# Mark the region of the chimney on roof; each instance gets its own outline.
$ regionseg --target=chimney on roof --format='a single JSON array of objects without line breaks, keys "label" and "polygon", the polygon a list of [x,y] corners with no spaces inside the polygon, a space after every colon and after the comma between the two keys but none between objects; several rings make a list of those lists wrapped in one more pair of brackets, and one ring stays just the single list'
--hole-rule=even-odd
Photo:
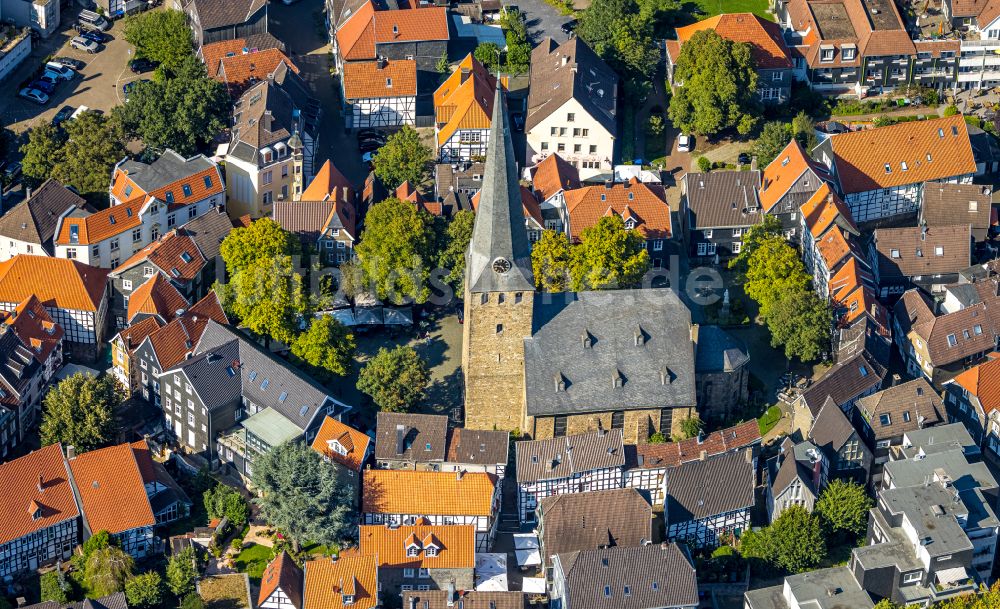
[{"label": "chimney on roof", "polygon": [[668,367],[665,364],[660,370],[660,375],[661,385],[667,385],[672,383],[672,379],[670,371]]},{"label": "chimney on roof", "polygon": [[404,452],[404,439],[406,430],[405,426],[401,424],[396,424],[396,454],[401,456]]},{"label": "chimney on roof", "polygon": [[609,179],[604,181],[605,188],[610,189],[612,188],[614,183],[612,179]]},{"label": "chimney on roof", "polygon": [[72,445],[68,445],[66,448],[66,459],[71,460],[75,459],[75,447]]},{"label": "chimney on roof", "polygon": [[453,606],[457,597],[456,592],[455,581],[450,581],[448,585],[447,592],[447,606]]},{"label": "chimney on roof", "polygon": [[44,483],[42,474],[39,474],[38,478],[37,487],[39,492],[44,492]]},{"label": "chimney on roof", "polygon": [[699,460],[704,461],[706,460],[707,456],[707,450],[701,450],[699,454]]},{"label": "chimney on roof", "polygon": [[564,66],[568,64],[569,58],[567,55],[562,55],[561,58],[561,66]]},{"label": "chimney on roof", "polygon": [[464,470],[460,469],[456,469],[456,479],[457,481],[461,481],[463,479],[464,475]]}]

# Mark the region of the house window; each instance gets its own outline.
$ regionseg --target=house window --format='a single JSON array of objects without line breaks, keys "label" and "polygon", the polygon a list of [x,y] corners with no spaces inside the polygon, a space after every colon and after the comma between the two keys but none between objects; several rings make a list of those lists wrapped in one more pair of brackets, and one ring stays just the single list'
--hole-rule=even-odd
[{"label": "house window", "polygon": [[428,578],[430,577],[429,570],[430,569],[424,568],[420,568],[418,572],[418,577],[423,578]]},{"label": "house window", "polygon": [[903,574],[903,583],[912,583],[920,581],[922,575],[922,571],[916,571],[912,572]]},{"label": "house window", "polygon": [[705,229],[704,231],[703,229],[703,234],[704,238],[709,239],[713,238],[713,229]]},{"label": "house window", "polygon": [[273,193],[270,191],[268,191],[263,194],[262,200],[264,205],[270,205],[273,201]]},{"label": "house window", "polygon": [[951,334],[947,335],[947,340],[949,347],[953,347],[957,345],[957,339],[955,334]]},{"label": "house window", "polygon": [[658,239],[653,241],[653,250],[656,251],[661,251],[663,248],[663,240]]},{"label": "house window", "polygon": [[742,244],[741,242],[734,242],[732,245],[732,251],[734,254],[738,254],[741,252],[741,248]]},{"label": "house window", "polygon": [[564,152],[565,150],[565,144],[563,143],[558,143],[557,146],[557,151],[560,152]]},{"label": "house window", "polygon": [[436,546],[430,545],[425,550],[425,555],[429,557],[436,557],[438,554],[438,550]]},{"label": "house window", "polygon": [[115,238],[110,241],[110,250],[113,251],[117,251],[119,248],[119,238]]},{"label": "house window", "polygon": [[192,195],[192,190],[189,184],[185,184],[183,185],[182,186],[182,190],[186,198],[187,197],[191,197]]},{"label": "house window", "polygon": [[567,122],[574,122],[575,120],[575,113],[568,113],[567,116]]},{"label": "house window", "polygon": [[176,222],[176,219],[175,214],[169,214],[167,218],[167,224],[168,228],[175,226]]},{"label": "house window", "polygon": [[821,47],[821,56],[820,60],[823,62],[832,62],[834,58],[835,49],[833,47],[829,47],[825,48]]},{"label": "house window", "polygon": [[554,126],[550,128],[550,135],[553,136],[557,136],[558,134],[558,128]]},{"label": "house window", "polygon": [[404,568],[404,577],[409,578],[413,578],[415,572],[413,568]]},{"label": "house window", "polygon": [[898,249],[892,249],[891,248],[890,253],[891,258],[896,259],[900,258],[900,253]]},{"label": "house window", "polygon": [[884,413],[879,416],[879,421],[882,426],[887,426],[891,425],[891,415],[888,413]]},{"label": "house window", "polygon": [[265,185],[271,184],[273,180],[273,173],[270,169],[262,174],[262,183]]},{"label": "house window", "polygon": [[133,244],[142,240],[142,232],[141,228],[138,228],[133,230],[132,234]]},{"label": "house window", "polygon": [[132,290],[132,281],[130,280],[123,280],[122,285],[123,290]]},{"label": "house window", "polygon": [[889,448],[890,444],[890,440],[881,440],[876,443],[876,448],[878,449],[882,449]]},{"label": "house window", "polygon": [[597,146],[595,145],[590,145],[589,148],[589,154],[591,154],[592,155],[597,153]]},{"label": "house window", "polygon": [[213,188],[212,187],[212,180],[211,176],[207,175],[205,176],[204,177],[204,184],[207,189]]},{"label": "house window", "polygon": [[419,555],[419,549],[416,545],[412,545],[407,547],[407,556],[410,557],[415,557]]},{"label": "house window", "polygon": [[150,277],[154,275],[155,271],[153,267],[149,266],[144,266],[143,271],[143,276],[146,277]]},{"label": "house window", "polygon": [[624,425],[624,411],[613,411],[611,417],[611,429],[623,429]]},{"label": "house window", "polygon": [[943,256],[943,246],[935,246],[935,255],[938,256]]},{"label": "house window", "polygon": [[549,149],[549,145],[548,142],[541,142],[541,149],[542,151],[546,151]]}]

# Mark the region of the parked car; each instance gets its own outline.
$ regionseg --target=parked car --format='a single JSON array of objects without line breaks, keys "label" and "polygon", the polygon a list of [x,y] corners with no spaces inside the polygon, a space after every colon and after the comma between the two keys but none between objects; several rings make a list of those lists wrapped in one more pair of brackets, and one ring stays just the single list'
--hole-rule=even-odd
[{"label": "parked car", "polygon": [[132,72],[136,74],[140,74],[151,71],[158,67],[159,63],[145,58],[137,58],[130,61],[129,67]]},{"label": "parked car", "polygon": [[742,165],[750,164],[752,161],[751,155],[747,152],[743,152],[738,154],[738,163]]},{"label": "parked car", "polygon": [[366,140],[359,143],[359,150],[364,153],[373,152],[377,150],[382,147],[385,143],[375,140]]},{"label": "parked car", "polygon": [[362,156],[362,163],[365,165],[371,164],[375,157],[376,151],[367,151]]},{"label": "parked car", "polygon": [[111,24],[102,15],[90,10],[83,10],[79,15],[77,26],[85,29],[105,31],[111,29]]},{"label": "parked car", "polygon": [[22,166],[21,162],[14,162],[6,167],[4,170],[4,183],[9,184],[20,177],[22,173]]},{"label": "parked car", "polygon": [[48,95],[42,91],[31,87],[27,87],[20,90],[18,96],[38,104],[40,105],[44,105],[48,103],[49,99]]},{"label": "parked car", "polygon": [[57,126],[63,122],[70,119],[73,114],[75,110],[72,106],[67,105],[62,107],[52,119],[52,125]]},{"label": "parked car", "polygon": [[378,130],[372,129],[363,129],[357,132],[357,137],[359,140],[374,137],[378,138],[385,139],[386,136],[384,132]]},{"label": "parked car", "polygon": [[70,44],[72,48],[90,53],[97,53],[100,48],[98,44],[92,40],[85,38],[81,36],[77,36],[72,39]]},{"label": "parked car", "polygon": [[563,33],[567,35],[571,35],[574,32],[577,25],[577,20],[571,20],[561,25],[560,28]]},{"label": "parked car", "polygon": [[680,152],[690,152],[693,146],[693,137],[685,134],[680,134],[677,139],[677,150]]},{"label": "parked car", "polygon": [[47,94],[47,95],[51,95],[55,90],[55,85],[49,82],[41,80],[35,80],[27,87],[39,90]]},{"label": "parked car", "polygon": [[80,33],[80,37],[98,43],[103,44],[108,42],[113,39],[111,36],[95,29]]},{"label": "parked car", "polygon": [[66,81],[71,80],[76,77],[77,72],[70,68],[54,61],[50,61],[45,64],[45,69],[46,73],[52,73],[56,75],[61,79]]},{"label": "parked car", "polygon": [[64,79],[58,74],[52,71],[46,70],[42,75],[38,77],[38,80],[44,82],[48,83],[55,87]]},{"label": "parked car", "polygon": [[86,64],[80,60],[68,57],[54,57],[49,63],[60,65],[74,70],[78,72],[84,68]]}]

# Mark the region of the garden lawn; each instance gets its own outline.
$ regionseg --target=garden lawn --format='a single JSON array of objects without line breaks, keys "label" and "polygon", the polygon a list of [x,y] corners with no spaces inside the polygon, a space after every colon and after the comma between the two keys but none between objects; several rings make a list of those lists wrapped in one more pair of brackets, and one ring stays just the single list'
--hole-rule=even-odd
[{"label": "garden lawn", "polygon": [[206,609],[250,609],[251,606],[246,581],[242,574],[228,574],[204,577],[198,584],[200,594],[206,605]]},{"label": "garden lawn", "polygon": [[235,558],[234,565],[239,572],[247,573],[251,580],[256,583],[259,582],[268,563],[271,559],[273,553],[271,548],[258,544],[251,544],[242,550]]},{"label": "garden lawn", "polygon": [[782,414],[781,410],[778,405],[773,405],[758,419],[758,424],[761,435],[764,435],[774,427],[781,418]]},{"label": "garden lawn", "polygon": [[340,550],[336,545],[328,545],[330,546],[314,543],[304,544],[302,550],[307,554],[319,556],[330,556],[335,554],[339,554]]},{"label": "garden lawn", "polygon": [[751,12],[769,21],[774,21],[774,16],[768,13],[769,4],[767,0],[694,0],[694,4],[704,13],[706,17],[727,13],[740,13]]}]

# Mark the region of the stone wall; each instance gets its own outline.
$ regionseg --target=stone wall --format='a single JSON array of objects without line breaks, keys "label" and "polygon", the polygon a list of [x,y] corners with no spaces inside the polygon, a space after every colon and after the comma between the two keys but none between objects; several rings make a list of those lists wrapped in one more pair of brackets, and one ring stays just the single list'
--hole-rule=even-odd
[{"label": "stone wall", "polygon": [[[624,415],[623,435],[625,444],[645,443],[652,434],[660,431],[661,409],[625,410]],[[600,427],[604,429],[611,429],[612,411],[606,411],[567,416],[566,435],[576,435],[596,431]],[[540,416],[533,418],[532,439],[545,439],[553,437],[555,416]],[[667,436],[680,434],[682,421],[696,412],[691,408],[673,408],[671,429],[664,432]]]},{"label": "stone wall", "polygon": [[418,577],[419,570],[414,566],[414,577],[404,577],[404,569],[395,567],[380,567],[378,573],[384,599],[401,593],[400,586],[404,584],[411,585],[415,591],[419,585],[429,585],[431,590],[447,590],[449,583],[454,582],[456,590],[473,590],[475,585],[473,568],[428,569],[429,577]]}]

